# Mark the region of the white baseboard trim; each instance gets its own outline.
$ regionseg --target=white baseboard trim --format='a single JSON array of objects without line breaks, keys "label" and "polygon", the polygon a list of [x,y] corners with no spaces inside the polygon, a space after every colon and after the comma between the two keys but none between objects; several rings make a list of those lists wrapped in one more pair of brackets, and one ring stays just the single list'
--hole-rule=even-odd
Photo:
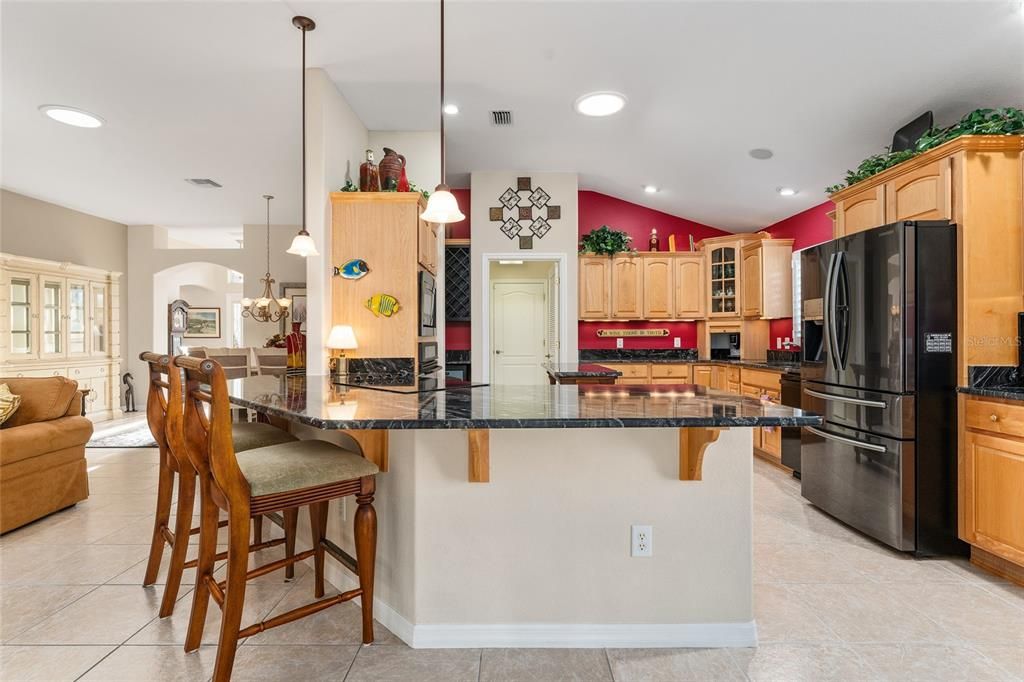
[{"label": "white baseboard trim", "polygon": [[[492,624],[413,624],[387,604],[374,598],[374,618],[410,647],[418,649],[447,648],[698,648],[755,647],[758,643],[756,622],[681,624],[558,624],[536,623]],[[342,590],[357,587],[357,582],[345,572],[328,564],[327,579]]]}]

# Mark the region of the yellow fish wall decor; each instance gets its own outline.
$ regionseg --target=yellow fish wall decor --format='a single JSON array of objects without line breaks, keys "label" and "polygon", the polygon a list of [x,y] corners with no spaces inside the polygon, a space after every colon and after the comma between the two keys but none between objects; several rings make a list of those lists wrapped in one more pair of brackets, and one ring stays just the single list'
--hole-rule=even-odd
[{"label": "yellow fish wall decor", "polygon": [[366,300],[365,307],[378,317],[382,316],[387,317],[391,317],[401,309],[399,302],[395,297],[389,294],[376,294]]}]

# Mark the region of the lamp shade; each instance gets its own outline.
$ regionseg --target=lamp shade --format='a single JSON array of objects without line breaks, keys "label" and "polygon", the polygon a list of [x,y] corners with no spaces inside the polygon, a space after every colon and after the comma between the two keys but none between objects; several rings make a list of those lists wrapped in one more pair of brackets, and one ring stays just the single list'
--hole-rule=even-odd
[{"label": "lamp shade", "polygon": [[437,190],[430,195],[425,211],[419,216],[426,222],[441,224],[447,224],[459,222],[465,219],[465,215],[460,210],[455,196],[445,188],[440,186]]},{"label": "lamp shade", "polygon": [[294,237],[290,247],[287,249],[287,253],[304,257],[310,257],[319,255],[312,237],[307,233],[301,232]]},{"label": "lamp shade", "polygon": [[326,345],[329,349],[346,350],[357,349],[357,342],[352,327],[348,325],[335,325],[331,330]]}]

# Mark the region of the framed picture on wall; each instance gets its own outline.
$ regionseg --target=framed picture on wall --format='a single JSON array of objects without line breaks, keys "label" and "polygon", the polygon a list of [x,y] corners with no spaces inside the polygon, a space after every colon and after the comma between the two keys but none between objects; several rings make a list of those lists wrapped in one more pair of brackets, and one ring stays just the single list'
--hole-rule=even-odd
[{"label": "framed picture on wall", "polygon": [[305,282],[282,282],[280,286],[281,296],[291,301],[289,317],[282,319],[282,334],[287,335],[291,330],[293,322],[300,322],[300,332],[307,333],[307,291]]},{"label": "framed picture on wall", "polygon": [[196,307],[191,307],[187,310],[186,329],[183,338],[219,338],[221,334],[221,309],[217,307],[206,308]]}]

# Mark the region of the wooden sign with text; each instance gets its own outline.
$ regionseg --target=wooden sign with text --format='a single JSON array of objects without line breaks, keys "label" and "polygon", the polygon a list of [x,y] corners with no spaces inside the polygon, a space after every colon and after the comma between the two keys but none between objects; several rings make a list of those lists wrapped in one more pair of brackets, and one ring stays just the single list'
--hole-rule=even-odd
[{"label": "wooden sign with text", "polygon": [[596,332],[598,337],[606,338],[607,337],[667,337],[670,333],[668,329],[600,329]]}]

